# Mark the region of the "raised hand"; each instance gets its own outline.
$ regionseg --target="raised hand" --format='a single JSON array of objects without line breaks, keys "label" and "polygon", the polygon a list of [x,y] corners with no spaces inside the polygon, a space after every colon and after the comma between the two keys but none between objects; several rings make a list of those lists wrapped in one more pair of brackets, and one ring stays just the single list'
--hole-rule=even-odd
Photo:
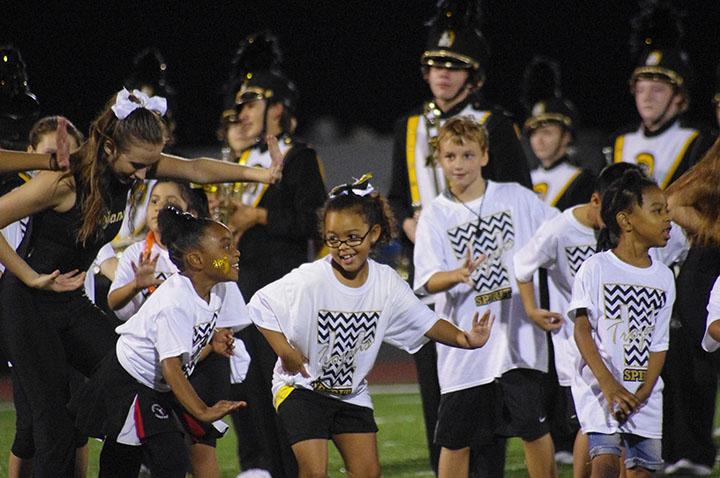
[{"label": "raised hand", "polygon": [[531,311],[528,316],[537,326],[546,331],[553,331],[561,328],[564,322],[563,316],[561,314],[544,309],[536,308]]},{"label": "raised hand", "polygon": [[282,179],[282,172],[284,164],[284,155],[280,150],[277,138],[273,135],[267,134],[266,141],[272,161],[270,168],[267,169],[268,175],[266,182],[269,184],[274,184],[278,182]]},{"label": "raised hand", "polygon": [[157,254],[153,257],[146,257],[142,254],[138,263],[131,262],[131,266],[135,275],[135,288],[142,290],[151,287],[158,286],[164,281],[156,277],[155,272],[157,262],[159,258],[159,254]]},{"label": "raised hand", "polygon": [[478,348],[484,346],[489,339],[495,319],[494,315],[491,316],[490,311],[487,309],[481,318],[477,312],[473,316],[471,330],[467,334],[468,344],[473,348]]},{"label": "raised hand", "polygon": [[455,270],[457,277],[457,283],[463,283],[472,287],[473,285],[472,275],[474,272],[486,258],[482,253],[475,259],[472,258],[472,252],[469,246],[466,251],[466,255],[462,266]]},{"label": "raised hand", "polygon": [[57,165],[50,165],[54,168],[56,166],[58,170],[65,171],[69,170],[70,166],[70,152],[67,129],[67,123],[65,117],[58,117],[58,125],[56,131],[56,151],[55,156]]},{"label": "raised hand", "polygon": [[57,292],[66,292],[76,290],[84,285],[85,276],[85,272],[80,272],[76,269],[69,272],[61,274],[59,270],[56,270],[49,274],[40,274],[33,280],[27,284],[30,287]]}]

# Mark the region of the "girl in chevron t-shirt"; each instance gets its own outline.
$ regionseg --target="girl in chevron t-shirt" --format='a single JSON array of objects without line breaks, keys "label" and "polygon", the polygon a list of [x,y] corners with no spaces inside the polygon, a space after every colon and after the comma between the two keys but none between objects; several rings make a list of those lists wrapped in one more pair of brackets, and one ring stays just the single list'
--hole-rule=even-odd
[{"label": "girl in chevron t-shirt", "polygon": [[366,378],[375,362],[381,343],[385,342],[413,353],[431,339],[456,347],[475,348],[483,346],[488,339],[492,323],[489,312],[479,319],[476,314],[468,333],[441,319],[414,295],[407,283],[391,268],[367,258],[377,244],[391,238],[393,220],[386,201],[373,190],[367,175],[355,182],[334,188],[320,215],[322,236],[330,251],[328,256],[300,267],[258,291],[248,304],[252,319],[279,356],[273,379],[274,403],[298,461],[300,476],[321,476],[326,474],[328,440],[332,439],[343,456],[348,476],[380,476],[376,439],[376,428]]},{"label": "girl in chevron t-shirt", "polygon": [[603,197],[601,215],[605,227],[601,230],[599,244],[606,244],[609,249],[588,258],[579,269],[574,280],[568,314],[575,322],[574,336],[581,355],[572,389],[581,429],[588,437],[593,476],[601,470],[620,470],[620,457],[624,447],[626,468],[648,475],[662,465],[660,438],[662,434],[662,381],[660,375],[669,341],[669,322],[675,296],[674,277],[670,269],[649,254],[649,248],[666,246],[670,236],[671,222],[664,194],[652,180],[635,171],[627,171],[621,178],[612,184]]}]

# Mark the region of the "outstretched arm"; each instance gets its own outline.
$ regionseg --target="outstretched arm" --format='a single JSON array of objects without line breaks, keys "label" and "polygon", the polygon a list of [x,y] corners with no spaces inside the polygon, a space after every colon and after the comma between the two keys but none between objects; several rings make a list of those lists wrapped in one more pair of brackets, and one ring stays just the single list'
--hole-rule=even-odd
[{"label": "outstretched arm", "polygon": [[51,154],[31,153],[0,149],[0,174],[24,171],[43,170],[59,170],[58,164]]},{"label": "outstretched arm", "polygon": [[425,334],[426,337],[443,344],[458,348],[469,349],[473,349],[481,347],[486,343],[490,336],[491,331],[495,318],[490,316],[490,311],[486,311],[480,319],[478,313],[473,314],[472,327],[470,331],[464,331],[448,321],[443,319],[437,320],[433,326]]},{"label": "outstretched arm", "polygon": [[212,407],[208,407],[198,395],[183,372],[181,366],[181,361],[179,357],[172,357],[162,360],[161,365],[163,377],[178,400],[188,412],[200,420],[206,422],[212,422],[219,419],[237,409],[246,406],[246,402],[221,400],[216,403]]},{"label": "outstretched arm", "polygon": [[260,182],[272,184],[277,182],[282,178],[283,156],[278,147],[277,138],[269,134],[267,141],[273,164],[268,168],[254,168],[208,158],[188,159],[162,153],[160,159],[155,165],[152,174],[156,177],[190,181],[201,184],[207,184],[229,182]]}]

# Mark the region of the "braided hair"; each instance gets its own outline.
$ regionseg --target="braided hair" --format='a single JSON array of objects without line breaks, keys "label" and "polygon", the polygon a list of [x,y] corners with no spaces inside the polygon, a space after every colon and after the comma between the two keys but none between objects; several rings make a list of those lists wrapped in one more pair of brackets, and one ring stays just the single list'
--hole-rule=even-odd
[{"label": "braided hair", "polygon": [[180,271],[185,271],[186,267],[184,256],[190,249],[197,247],[207,227],[216,223],[212,219],[205,217],[195,217],[189,213],[181,211],[170,204],[158,213],[158,225],[163,241],[167,248],[171,262],[177,266]]},{"label": "braided hair", "polygon": [[617,247],[622,232],[617,221],[617,216],[619,212],[631,210],[634,205],[643,206],[643,191],[652,187],[658,187],[654,181],[635,169],[629,168],[618,179],[611,183],[603,195],[601,209],[601,216],[604,226],[600,231],[597,244],[597,251],[604,251]]}]

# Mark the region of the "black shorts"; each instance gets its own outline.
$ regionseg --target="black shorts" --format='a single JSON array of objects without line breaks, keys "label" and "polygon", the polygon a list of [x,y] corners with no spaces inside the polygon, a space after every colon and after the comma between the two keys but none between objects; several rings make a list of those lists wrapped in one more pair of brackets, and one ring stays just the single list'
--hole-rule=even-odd
[{"label": "black shorts", "polygon": [[500,424],[497,430],[498,435],[508,437],[519,437],[524,440],[532,441],[550,432],[545,401],[544,373],[536,370],[526,369],[513,369],[503,374],[497,381],[501,389],[502,405],[502,412]]},{"label": "black shorts", "polygon": [[189,435],[193,443],[202,443],[214,446],[216,439],[222,436],[224,431],[219,430],[211,424],[199,421],[185,410],[171,392],[159,392],[141,384],[125,371],[113,350],[103,361],[97,373],[86,383],[82,386],[70,404],[70,408],[76,415],[76,427],[88,435],[98,438],[118,439],[131,410],[137,437],[141,442],[148,437],[162,433],[185,432]]},{"label": "black shorts", "polygon": [[333,435],[348,433],[376,433],[378,429],[374,419],[373,409],[352,404],[305,389],[296,388],[278,405],[277,412],[286,431],[291,445],[304,440],[315,439],[331,439]]},{"label": "black shorts", "polygon": [[442,447],[455,450],[472,446],[477,446],[491,443],[497,426],[500,407],[500,388],[496,381],[486,384],[441,395],[434,440],[436,444]]}]

